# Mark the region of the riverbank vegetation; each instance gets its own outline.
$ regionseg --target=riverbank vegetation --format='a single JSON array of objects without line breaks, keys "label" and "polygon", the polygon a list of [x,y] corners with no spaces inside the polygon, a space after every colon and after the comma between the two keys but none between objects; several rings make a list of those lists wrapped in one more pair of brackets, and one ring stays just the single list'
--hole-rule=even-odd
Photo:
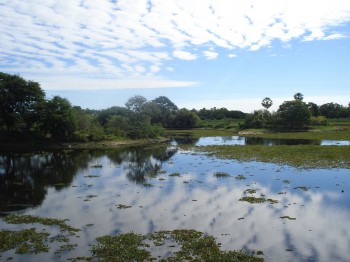
[{"label": "riverbank vegetation", "polygon": [[[262,100],[263,109],[247,114],[237,110],[229,110],[225,108],[197,109],[190,110],[185,108],[179,109],[168,97],[160,96],[152,100],[148,100],[144,97],[139,95],[132,96],[125,102],[125,106],[114,106],[103,110],[85,109],[73,105],[65,98],[57,96],[47,98],[39,83],[26,80],[17,75],[11,75],[0,72],[0,143],[16,143],[31,142],[35,144],[46,143],[73,142],[124,141],[139,139],[155,139],[166,136],[166,130],[181,130],[179,131],[170,131],[170,135],[185,133],[194,128],[198,128],[191,133],[197,136],[231,135],[246,130],[243,135],[254,135],[264,133],[275,133],[271,136],[280,136],[279,132],[288,132],[293,131],[293,136],[305,136],[305,133],[299,134],[294,131],[319,130],[327,131],[338,130],[332,127],[338,125],[345,129],[350,122],[350,106],[346,107],[335,103],[329,103],[319,106],[313,103],[304,103],[302,93],[295,94],[293,100],[282,103],[276,113],[268,110],[274,102],[267,97]],[[329,139],[339,137],[339,133],[330,132]],[[322,136],[322,134],[314,132],[307,136]],[[253,133],[249,130],[260,130]]]}]

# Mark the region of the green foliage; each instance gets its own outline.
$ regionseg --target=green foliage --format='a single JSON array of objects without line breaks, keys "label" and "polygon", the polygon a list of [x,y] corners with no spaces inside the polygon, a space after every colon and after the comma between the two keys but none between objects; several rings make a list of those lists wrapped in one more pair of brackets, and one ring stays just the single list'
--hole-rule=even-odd
[{"label": "green foliage", "polygon": [[276,117],[269,112],[270,111],[264,110],[257,110],[250,114],[247,115],[243,124],[240,124],[240,128],[268,128],[272,127],[275,118]]},{"label": "green foliage", "polygon": [[17,75],[11,75],[0,72],[0,127],[11,132],[30,132],[32,128],[36,125],[39,120],[39,110],[44,100],[45,95],[39,84],[36,82],[23,80],[23,78]]},{"label": "green foliage", "polygon": [[280,128],[284,130],[300,130],[307,129],[310,124],[310,120],[311,114],[306,103],[299,99],[291,101],[286,101],[281,104],[277,112],[277,122]]},{"label": "green foliage", "polygon": [[297,100],[302,101],[304,97],[303,94],[298,92],[298,94],[297,92],[294,96],[294,99]]},{"label": "green foliage", "polygon": [[319,106],[318,108],[317,104],[310,102],[308,103],[307,104],[308,108],[312,116],[316,117],[319,116],[320,112],[319,111]]},{"label": "green foliage", "polygon": [[328,118],[341,118],[350,117],[349,112],[347,108],[341,105],[331,102],[333,103],[327,103],[320,106],[319,109],[320,113],[324,116]]},{"label": "green foliage", "polygon": [[229,110],[225,108],[216,108],[216,107],[209,109],[203,108],[197,111],[195,110],[190,110],[196,113],[202,120],[211,119],[211,120],[218,119],[223,119],[227,118],[242,119],[244,118],[246,114],[240,111],[236,110]]},{"label": "green foliage", "polygon": [[13,249],[15,249],[17,254],[29,254],[33,253],[35,254],[43,252],[49,252],[49,247],[45,244],[44,244],[48,237],[50,233],[38,232],[34,228],[26,229],[18,231],[2,230],[0,232],[0,253]]},{"label": "green foliage", "polygon": [[188,110],[183,108],[177,111],[172,118],[170,122],[170,127],[174,128],[178,128],[189,129],[196,127],[200,123],[200,119],[197,114]]},{"label": "green foliage", "polygon": [[267,110],[271,107],[273,103],[271,99],[269,97],[265,97],[262,101],[262,103],[261,103],[263,107]]},{"label": "green foliage", "polygon": [[322,116],[316,116],[318,117],[312,116],[311,115],[310,122],[311,126],[326,126],[328,125],[328,121],[326,117]]},{"label": "green foliage", "polygon": [[140,95],[136,95],[134,96],[129,98],[125,104],[125,105],[128,109],[133,111],[139,113],[142,111],[143,107],[147,101],[148,100],[144,97]]},{"label": "green foliage", "polygon": [[45,107],[42,113],[43,117],[43,121],[42,128],[46,133],[50,133],[54,138],[58,139],[62,139],[71,138],[77,129],[77,120],[72,107],[70,103],[67,99],[59,97],[60,96],[56,96],[46,102]]}]

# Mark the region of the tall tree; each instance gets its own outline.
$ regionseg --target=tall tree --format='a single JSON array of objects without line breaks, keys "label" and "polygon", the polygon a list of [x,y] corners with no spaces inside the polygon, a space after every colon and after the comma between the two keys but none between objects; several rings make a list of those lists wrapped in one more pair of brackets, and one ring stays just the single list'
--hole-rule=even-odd
[{"label": "tall tree", "polygon": [[144,105],[147,101],[148,100],[144,97],[140,95],[136,95],[134,96],[129,98],[125,104],[126,107],[131,110],[137,113],[139,113],[141,112]]},{"label": "tall tree", "polygon": [[160,96],[155,99],[151,101],[159,105],[163,112],[172,112],[178,110],[178,108],[170,99],[165,96]]},{"label": "tall tree", "polygon": [[279,121],[283,128],[289,130],[297,130],[306,129],[309,124],[310,124],[310,120],[311,114],[306,103],[298,99],[291,101],[286,101],[280,105],[279,110],[278,108],[277,114]]},{"label": "tall tree", "polygon": [[269,97],[265,97],[262,101],[262,103],[261,103],[263,107],[267,110],[272,106],[273,102]]},{"label": "tall tree", "polygon": [[294,96],[294,99],[297,100],[303,101],[304,96],[303,95],[303,94],[298,92],[298,94],[297,92]]},{"label": "tall tree", "polygon": [[44,101],[45,97],[45,93],[37,82],[28,81],[17,75],[12,75],[0,72],[0,127],[3,125],[7,131],[23,131],[28,132],[36,123],[39,119],[39,114],[38,110],[40,106]]},{"label": "tall tree", "polygon": [[44,112],[45,112],[43,122],[43,130],[51,134],[54,138],[59,139],[66,139],[71,137],[76,130],[77,126],[77,120],[70,102],[66,99],[55,95],[52,99],[47,101]]}]

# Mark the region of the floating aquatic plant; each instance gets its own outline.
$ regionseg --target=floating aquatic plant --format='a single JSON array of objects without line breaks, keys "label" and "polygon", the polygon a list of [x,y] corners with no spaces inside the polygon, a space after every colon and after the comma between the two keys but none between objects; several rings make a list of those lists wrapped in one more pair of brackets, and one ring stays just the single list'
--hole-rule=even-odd
[{"label": "floating aquatic plant", "polygon": [[215,175],[214,176],[219,178],[224,177],[230,177],[232,176],[225,172],[217,172],[213,174]]},{"label": "floating aquatic plant", "polygon": [[130,206],[122,204],[119,204],[115,206],[119,209],[125,209],[133,207],[131,206]]},{"label": "floating aquatic plant", "polygon": [[297,219],[289,216],[282,216],[280,218],[282,219],[295,220]]}]

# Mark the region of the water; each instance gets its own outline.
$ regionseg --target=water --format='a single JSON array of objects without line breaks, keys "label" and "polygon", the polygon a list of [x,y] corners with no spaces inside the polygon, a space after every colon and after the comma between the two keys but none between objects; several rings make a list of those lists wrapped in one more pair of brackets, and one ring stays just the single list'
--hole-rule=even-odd
[{"label": "water", "polygon": [[328,140],[322,140],[300,139],[275,139],[271,138],[251,137],[229,136],[217,136],[215,137],[203,137],[199,138],[185,137],[178,137],[173,140],[173,145],[182,144],[189,144],[197,146],[220,145],[264,145],[268,146],[279,145],[317,145],[328,146],[332,145],[341,146],[350,146],[350,141]]},{"label": "water", "polygon": [[[2,215],[13,213],[65,219],[69,219],[68,224],[82,230],[72,242],[78,244],[76,250],[57,255],[53,254],[56,247],[52,247],[51,252],[34,255],[17,255],[12,251],[5,252],[0,259],[12,257],[17,261],[60,260],[81,256],[90,256],[89,245],[96,243],[95,238],[102,235],[132,232],[139,233],[147,233],[162,230],[185,229],[194,229],[215,236],[222,245],[222,249],[230,250],[235,249],[260,250],[264,252],[265,261],[350,261],[350,174],[349,169],[303,169],[285,166],[255,162],[241,162],[233,160],[224,160],[170,146],[166,147],[105,150],[95,150],[52,152],[40,152],[33,154],[1,154],[0,159],[0,211]],[[256,189],[254,196],[269,198],[280,201],[276,204],[252,204],[238,200],[244,196],[251,196],[246,189]],[[17,225],[9,225],[0,220],[0,227],[4,229],[19,229]],[[232,177],[218,178],[214,176],[214,172],[226,172]],[[127,209],[117,209],[118,204],[132,206]],[[281,219],[284,215],[297,220]],[[168,176],[173,173],[179,173],[180,177]],[[239,174],[246,179],[235,179]]]}]

